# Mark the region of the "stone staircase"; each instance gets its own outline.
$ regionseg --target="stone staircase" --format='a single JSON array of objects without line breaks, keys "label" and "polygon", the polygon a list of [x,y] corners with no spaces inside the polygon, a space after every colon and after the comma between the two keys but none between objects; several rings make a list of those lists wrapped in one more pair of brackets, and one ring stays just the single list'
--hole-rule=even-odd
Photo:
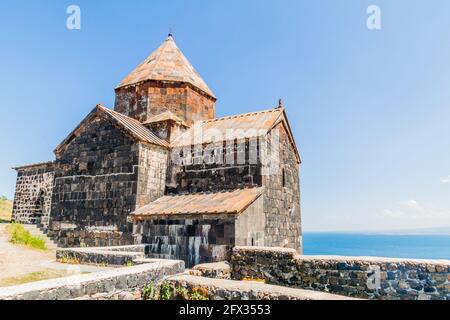
[{"label": "stone staircase", "polygon": [[49,238],[47,234],[45,234],[43,230],[38,227],[40,226],[28,224],[23,224],[24,229],[28,231],[31,235],[43,238],[45,239],[47,248],[51,250],[55,250],[59,248],[56,242],[50,238]]}]

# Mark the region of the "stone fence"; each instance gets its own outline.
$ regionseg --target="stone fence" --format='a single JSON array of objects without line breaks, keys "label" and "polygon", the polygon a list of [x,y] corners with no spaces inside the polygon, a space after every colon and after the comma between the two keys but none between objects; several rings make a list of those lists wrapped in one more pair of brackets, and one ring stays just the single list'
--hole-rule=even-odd
[{"label": "stone fence", "polygon": [[102,294],[112,296],[116,293],[123,293],[128,295],[141,289],[147,284],[160,281],[165,277],[181,273],[185,270],[183,261],[171,260],[159,260],[152,263],[143,264],[131,267],[124,267],[102,272],[72,276],[58,279],[48,280],[31,283],[10,287],[0,288],[0,300],[64,300],[94,297]]},{"label": "stone fence", "polygon": [[172,288],[184,288],[188,291],[199,291],[204,293],[208,300],[355,300],[352,298],[328,293],[271,285],[262,283],[252,282],[237,281],[222,279],[217,279],[194,276],[185,275],[178,275],[168,278],[168,282]]},{"label": "stone fence", "polygon": [[302,256],[297,254],[295,250],[280,248],[234,247],[230,262],[232,278],[239,280],[246,278],[255,279],[264,279],[267,283],[305,289],[309,289],[354,297],[370,299],[414,300],[450,300],[450,260],[416,260],[361,257],[317,256]]},{"label": "stone fence", "polygon": [[59,249],[57,250],[56,255],[57,260],[62,260],[67,259],[81,264],[114,265],[120,265],[122,266],[130,264],[134,265],[156,261],[158,259],[145,259],[148,252],[148,245],[128,245],[130,246],[110,247],[93,247],[81,248]]}]

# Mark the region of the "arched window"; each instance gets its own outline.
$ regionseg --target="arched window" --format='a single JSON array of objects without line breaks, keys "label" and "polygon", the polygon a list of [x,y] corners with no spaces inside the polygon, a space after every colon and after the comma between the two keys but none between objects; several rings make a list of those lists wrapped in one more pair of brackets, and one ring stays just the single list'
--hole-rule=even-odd
[{"label": "arched window", "polygon": [[39,224],[43,215],[45,211],[44,204],[45,206],[45,198],[46,194],[45,190],[41,189],[38,194],[38,196],[36,200],[35,200],[33,213],[31,216],[31,223],[35,224]]}]

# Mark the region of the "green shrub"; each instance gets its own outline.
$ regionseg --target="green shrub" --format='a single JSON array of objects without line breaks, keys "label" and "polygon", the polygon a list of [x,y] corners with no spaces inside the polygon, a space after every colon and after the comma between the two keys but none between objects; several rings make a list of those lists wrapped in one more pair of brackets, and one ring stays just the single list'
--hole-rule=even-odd
[{"label": "green shrub", "polygon": [[45,238],[41,237],[33,236],[20,224],[12,224],[8,226],[8,230],[10,237],[10,241],[11,243],[24,245],[29,247],[41,250],[47,250]]},{"label": "green shrub", "polygon": [[188,296],[188,300],[209,300],[209,294],[207,289],[198,287],[200,288],[193,288],[191,292],[190,292]]},{"label": "green shrub", "polygon": [[180,285],[175,286],[174,288],[166,281],[165,281],[159,286],[154,282],[147,284],[142,290],[142,299],[145,300],[198,300],[209,300],[209,294],[208,289],[200,287],[196,287],[188,289]]},{"label": "green shrub", "polygon": [[143,300],[158,300],[159,298],[157,287],[152,283],[145,285],[143,289],[142,290],[142,296]]},{"label": "green shrub", "polygon": [[172,290],[168,282],[166,281],[161,285],[160,294],[160,300],[170,300],[172,296]]},{"label": "green shrub", "polygon": [[186,300],[190,299],[189,298],[189,292],[186,288],[181,286],[177,286],[176,288],[175,286],[175,295],[177,299]]}]

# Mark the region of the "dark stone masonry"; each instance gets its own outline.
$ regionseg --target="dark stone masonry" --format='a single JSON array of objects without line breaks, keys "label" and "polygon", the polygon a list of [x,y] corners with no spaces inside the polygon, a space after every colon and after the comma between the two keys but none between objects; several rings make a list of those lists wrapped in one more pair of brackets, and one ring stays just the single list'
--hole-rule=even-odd
[{"label": "dark stone masonry", "polygon": [[280,248],[235,247],[230,260],[231,278],[239,280],[246,278],[262,279],[271,284],[318,291],[359,298],[380,300],[450,300],[450,262],[446,260],[429,260],[395,259],[368,257],[344,257],[332,256],[322,257],[298,255],[295,250]]},{"label": "dark stone masonry", "polygon": [[13,207],[13,220],[18,223],[31,224],[36,224],[40,223],[44,224],[48,224],[51,209],[54,175],[54,162],[44,163],[14,168],[17,172],[17,178],[15,195]]},{"label": "dark stone masonry", "polygon": [[[129,232],[130,226],[127,225],[127,215],[134,210],[136,205],[138,177],[139,146],[109,122],[100,119],[88,124],[83,132],[63,150],[58,153],[56,162],[51,214],[51,232],[57,235],[60,243],[65,246],[96,245],[119,245],[130,244],[125,237],[118,238],[116,243],[114,237],[115,232]],[[98,241],[90,237],[90,231],[102,230],[111,232],[102,240],[101,234]],[[80,229],[76,236],[69,229]],[[127,239],[131,242],[131,236]]]},{"label": "dark stone masonry", "polygon": [[165,42],[115,88],[116,98],[114,111],[98,105],[81,122],[55,149],[55,161],[46,163],[16,168],[18,174],[13,218],[15,222],[38,224],[63,247],[118,246],[147,243],[152,257],[184,260],[187,266],[227,259],[235,245],[290,247],[301,253],[301,232],[299,172],[301,161],[285,110],[280,103],[277,108],[216,119],[215,103],[216,97],[175,44],[170,35]]}]

